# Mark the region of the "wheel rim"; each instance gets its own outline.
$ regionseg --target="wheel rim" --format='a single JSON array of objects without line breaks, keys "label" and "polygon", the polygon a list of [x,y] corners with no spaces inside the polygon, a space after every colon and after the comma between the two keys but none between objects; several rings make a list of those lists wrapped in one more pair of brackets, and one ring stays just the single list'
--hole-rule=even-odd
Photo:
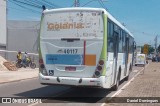
[{"label": "wheel rim", "polygon": [[34,63],[32,63],[30,67],[34,69],[35,67],[36,69],[36,64]]}]

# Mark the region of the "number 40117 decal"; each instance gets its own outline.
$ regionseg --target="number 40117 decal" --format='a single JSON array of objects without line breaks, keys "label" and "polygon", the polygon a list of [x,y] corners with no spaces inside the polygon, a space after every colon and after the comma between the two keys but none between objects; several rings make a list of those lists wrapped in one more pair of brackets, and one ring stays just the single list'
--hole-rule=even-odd
[{"label": "number 40117 decal", "polygon": [[79,49],[65,49],[64,52],[66,54],[77,54],[78,50]]}]

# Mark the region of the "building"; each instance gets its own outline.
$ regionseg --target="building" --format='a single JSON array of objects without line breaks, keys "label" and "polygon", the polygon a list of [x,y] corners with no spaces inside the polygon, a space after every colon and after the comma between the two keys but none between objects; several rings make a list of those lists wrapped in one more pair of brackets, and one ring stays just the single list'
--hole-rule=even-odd
[{"label": "building", "polygon": [[8,20],[7,25],[7,47],[6,47],[8,51],[14,51],[16,52],[6,53],[6,57],[8,60],[15,61],[16,59],[17,50],[18,51],[32,53],[36,53],[38,52],[37,48],[38,50],[38,37],[39,33],[40,23],[39,21],[26,21],[12,20]]},{"label": "building", "polygon": [[0,15],[1,13],[0,20],[0,44],[5,45],[6,45],[6,0],[0,0]]},{"label": "building", "polygon": [[[33,53],[37,53],[38,43],[37,43],[39,31],[40,26],[40,22],[38,21],[29,21],[11,20],[7,20],[7,15],[6,17],[7,10],[6,8],[7,4],[7,0],[0,0],[0,56],[2,56],[6,58],[7,60],[11,61],[15,61],[16,59],[17,51],[19,51],[19,50],[23,52]],[[6,50],[6,52],[2,51],[5,50]],[[38,57],[36,54],[36,58]],[[35,55],[30,55],[33,56]]]},{"label": "building", "polygon": [[[0,50],[5,50],[6,48],[6,35],[7,37],[6,30],[6,0],[0,0]],[[4,52],[0,52],[0,55],[4,57],[5,55],[5,53]]]}]

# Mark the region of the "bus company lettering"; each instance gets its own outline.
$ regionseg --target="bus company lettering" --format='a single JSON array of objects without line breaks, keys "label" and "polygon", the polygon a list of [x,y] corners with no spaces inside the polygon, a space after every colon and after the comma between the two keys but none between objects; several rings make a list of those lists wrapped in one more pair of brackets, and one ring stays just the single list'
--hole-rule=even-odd
[{"label": "bus company lettering", "polygon": [[48,27],[48,31],[56,30],[67,29],[83,29],[84,28],[84,24],[83,23],[79,23],[73,22],[75,23],[47,23]]}]

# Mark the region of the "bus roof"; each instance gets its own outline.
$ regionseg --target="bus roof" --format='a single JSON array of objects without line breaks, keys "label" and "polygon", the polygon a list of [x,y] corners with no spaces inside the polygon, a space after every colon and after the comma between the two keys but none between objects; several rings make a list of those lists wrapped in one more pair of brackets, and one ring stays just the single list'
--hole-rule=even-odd
[{"label": "bus roof", "polygon": [[47,9],[42,12],[45,14],[55,12],[62,12],[66,11],[64,12],[71,11],[77,11],[81,10],[82,12],[82,10],[89,11],[103,11],[106,15],[107,13],[108,18],[114,22],[116,24],[122,29],[127,32],[130,36],[134,37],[132,33],[125,27],[117,20],[112,16],[109,12],[102,8],[92,8],[88,7],[90,8],[84,7],[73,7],[71,8],[65,8],[51,9],[49,10]]},{"label": "bus roof", "polygon": [[125,27],[118,21],[107,11],[105,11],[109,19],[111,20],[121,28],[125,31],[131,36],[134,37],[132,33]]}]

